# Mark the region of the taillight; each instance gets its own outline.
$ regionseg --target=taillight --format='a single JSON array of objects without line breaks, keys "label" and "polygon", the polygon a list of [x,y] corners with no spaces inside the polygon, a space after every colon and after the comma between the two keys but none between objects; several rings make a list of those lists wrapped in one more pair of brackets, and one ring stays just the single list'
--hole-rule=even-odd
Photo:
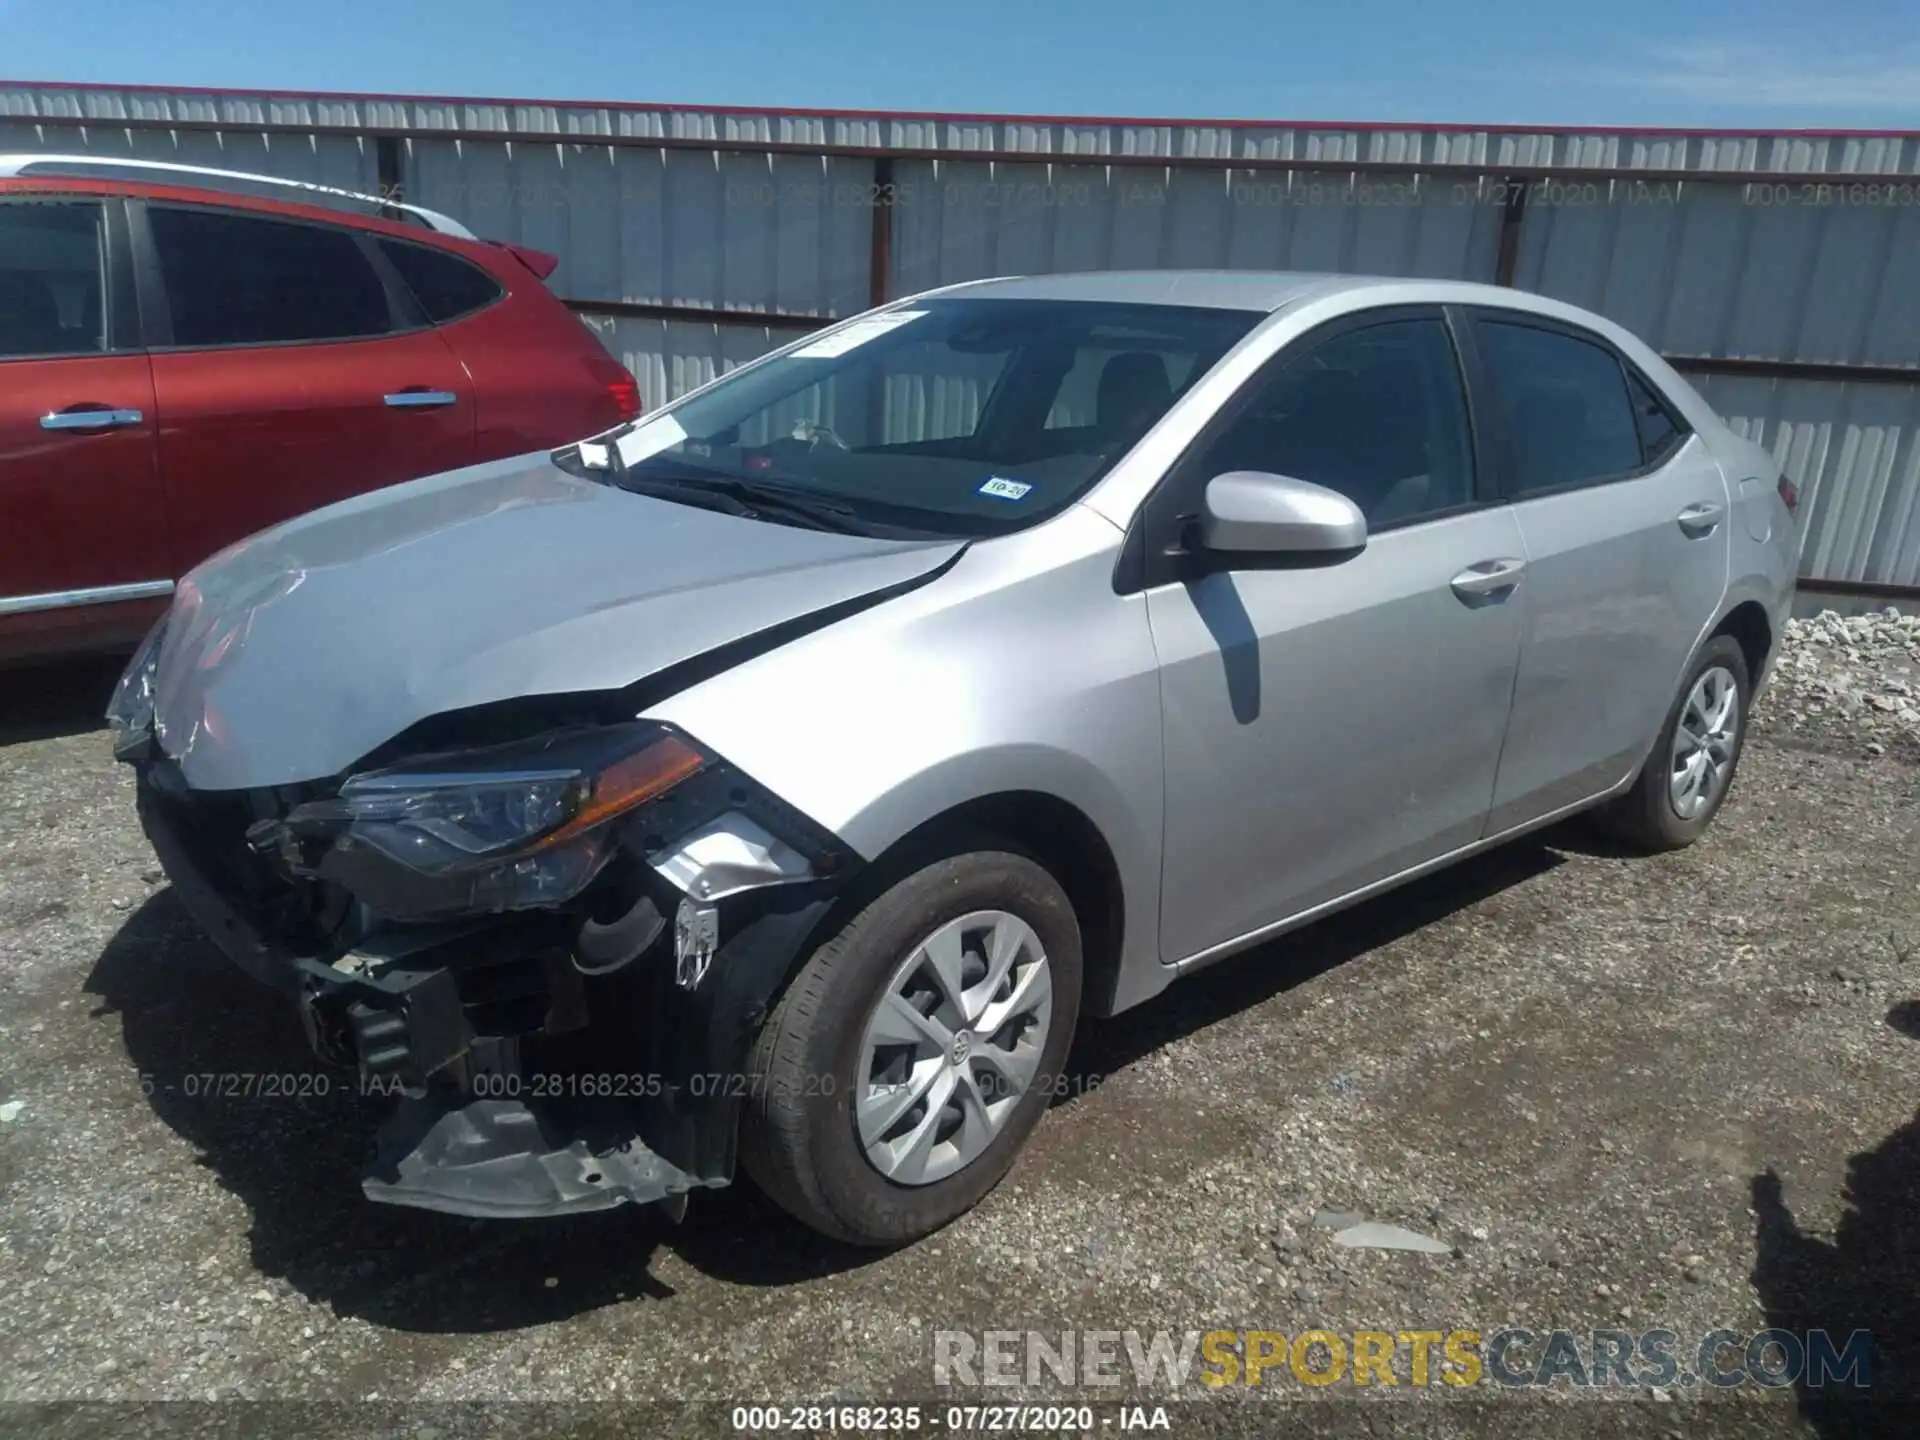
[{"label": "taillight", "polygon": [[642,407],[637,380],[629,374],[623,374],[620,378],[610,381],[606,387],[606,392],[612,400],[622,421],[632,419],[642,414]]},{"label": "taillight", "polygon": [[1797,488],[1782,472],[1777,482],[1777,491],[1790,516],[1796,516],[1799,496]]}]

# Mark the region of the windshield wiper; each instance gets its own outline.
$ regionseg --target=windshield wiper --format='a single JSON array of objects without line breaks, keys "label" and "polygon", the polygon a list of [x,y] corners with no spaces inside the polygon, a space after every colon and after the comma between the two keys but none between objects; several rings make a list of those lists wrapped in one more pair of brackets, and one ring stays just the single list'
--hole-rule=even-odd
[{"label": "windshield wiper", "polygon": [[698,503],[717,499],[726,502],[721,508],[743,517],[775,520],[838,533],[865,534],[872,532],[850,507],[812,495],[793,487],[764,483],[688,465],[675,474],[643,473],[634,467],[623,467],[614,472],[614,483],[629,490]]}]

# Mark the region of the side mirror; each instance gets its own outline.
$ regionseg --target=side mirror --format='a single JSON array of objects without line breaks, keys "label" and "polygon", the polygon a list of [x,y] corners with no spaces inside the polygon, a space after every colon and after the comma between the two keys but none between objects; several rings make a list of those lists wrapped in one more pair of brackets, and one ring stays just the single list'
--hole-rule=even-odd
[{"label": "side mirror", "polygon": [[1297,554],[1331,555],[1358,550],[1367,543],[1366,516],[1351,499],[1329,488],[1289,476],[1253,471],[1233,471],[1214,477],[1206,486],[1199,526],[1199,542],[1209,552],[1272,555]]}]

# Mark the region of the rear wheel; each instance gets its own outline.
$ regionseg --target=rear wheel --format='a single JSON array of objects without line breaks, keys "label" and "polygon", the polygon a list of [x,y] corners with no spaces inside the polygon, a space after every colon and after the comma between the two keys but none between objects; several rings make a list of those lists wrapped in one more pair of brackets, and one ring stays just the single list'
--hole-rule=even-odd
[{"label": "rear wheel", "polygon": [[1648,850],[1668,850],[1692,844],[1713,820],[1731,787],[1744,741],[1750,685],[1744,652],[1731,636],[1712,637],[1694,662],[1634,788],[1603,809],[1598,818],[1612,832]]},{"label": "rear wheel", "polygon": [[970,1208],[1000,1181],[1045,1108],[1075,1028],[1081,984],[1080,934],[1070,902],[1055,879],[1029,856],[984,848],[933,860],[889,887],[808,958],[762,1029],[753,1055],[753,1097],[742,1123],[741,1161],[751,1175],[782,1206],[816,1229],[854,1243],[892,1246],[926,1235]]}]

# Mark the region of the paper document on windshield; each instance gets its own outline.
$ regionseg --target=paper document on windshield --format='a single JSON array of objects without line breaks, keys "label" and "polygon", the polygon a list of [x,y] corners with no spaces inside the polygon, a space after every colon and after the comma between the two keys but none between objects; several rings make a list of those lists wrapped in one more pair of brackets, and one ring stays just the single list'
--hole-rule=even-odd
[{"label": "paper document on windshield", "polygon": [[922,317],[929,312],[910,310],[890,312],[853,321],[836,331],[804,346],[792,353],[793,358],[835,358],[891,332],[901,326]]},{"label": "paper document on windshield", "polygon": [[687,439],[687,433],[669,413],[646,421],[619,438],[617,442],[621,459],[625,466],[635,465]]}]

